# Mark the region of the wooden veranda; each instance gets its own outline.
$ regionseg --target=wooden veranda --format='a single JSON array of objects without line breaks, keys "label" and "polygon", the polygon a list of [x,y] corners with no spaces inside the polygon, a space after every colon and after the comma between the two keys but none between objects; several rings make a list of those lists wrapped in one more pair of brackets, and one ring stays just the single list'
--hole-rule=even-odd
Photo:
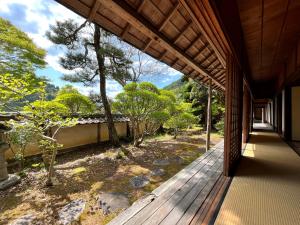
[{"label": "wooden veranda", "polygon": [[[242,155],[242,142],[246,142],[250,139],[254,121],[260,120],[269,124],[285,141],[300,141],[300,59],[300,27],[297,23],[300,19],[300,1],[287,0],[181,0],[56,0],[60,3],[92,22],[96,23],[144,52],[165,63],[196,81],[207,85],[211,82],[214,89],[225,93],[226,108],[225,115],[225,129],[223,163],[223,176],[233,177]],[[141,217],[127,217],[128,221],[132,218],[141,218],[145,222],[149,218],[155,218],[153,224],[164,223],[159,214],[171,219],[170,225],[180,221],[167,216],[165,207],[159,209]],[[186,196],[196,199],[196,193],[190,192]],[[204,202],[198,202],[198,211]],[[157,199],[148,205],[157,204]],[[127,210],[135,210],[133,206]],[[185,220],[186,225],[191,221]],[[218,167],[217,172],[222,168]],[[166,208],[170,210],[170,205]]]}]

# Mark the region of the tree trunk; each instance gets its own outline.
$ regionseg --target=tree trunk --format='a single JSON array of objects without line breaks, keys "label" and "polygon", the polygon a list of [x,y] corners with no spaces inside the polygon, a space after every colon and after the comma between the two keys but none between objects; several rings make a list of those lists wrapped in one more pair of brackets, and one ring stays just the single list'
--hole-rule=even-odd
[{"label": "tree trunk", "polygon": [[206,146],[206,150],[207,152],[210,148],[210,141],[211,125],[211,95],[212,93],[211,88],[211,78],[209,82],[208,92],[208,96],[207,113],[207,129]]},{"label": "tree trunk", "polygon": [[111,111],[110,105],[107,98],[106,93],[106,81],[104,63],[105,58],[101,53],[100,43],[101,35],[101,31],[99,26],[95,24],[94,27],[95,27],[94,36],[94,46],[97,58],[98,65],[99,69],[100,89],[100,93],[107,121],[108,128],[109,134],[109,138],[111,142],[114,146],[120,146],[120,144],[118,136],[114,125],[113,118]]},{"label": "tree trunk", "polygon": [[52,179],[54,171],[54,165],[56,157],[57,151],[57,149],[55,149],[54,151],[53,149],[51,161],[49,167],[48,176],[46,185],[48,186],[52,186],[53,184]]}]

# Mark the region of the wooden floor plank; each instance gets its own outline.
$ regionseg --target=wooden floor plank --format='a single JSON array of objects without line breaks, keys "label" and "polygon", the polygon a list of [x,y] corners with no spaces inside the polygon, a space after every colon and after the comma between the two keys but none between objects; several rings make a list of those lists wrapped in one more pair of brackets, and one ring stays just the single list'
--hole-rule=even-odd
[{"label": "wooden floor plank", "polygon": [[[185,216],[184,212],[191,210],[191,206],[195,207],[192,203],[202,196],[206,196],[209,191],[222,172],[223,162],[223,151],[224,143],[221,141],[211,149],[182,170],[170,179],[154,190],[151,194],[136,202],[130,207],[109,223],[111,225],[120,225],[127,224],[125,225],[152,224],[158,224],[161,222],[171,224],[167,221],[173,221],[178,220]],[[180,211],[180,207],[184,210],[178,214],[174,212]],[[169,220],[174,215],[176,215],[176,219]],[[202,190],[206,193],[201,194]],[[171,217],[167,217],[170,213]]]},{"label": "wooden floor plank", "polygon": [[195,199],[199,199],[199,205],[197,206],[201,205],[209,193],[211,189],[220,175],[221,173],[218,169],[222,167],[221,162],[216,164],[217,168],[209,170],[206,177],[202,179],[200,179],[198,184],[194,186],[194,188],[187,194],[184,197],[172,210],[163,220],[160,224],[162,225],[175,224],[176,224],[185,213],[189,207],[191,205],[192,205],[195,200]]},{"label": "wooden floor plank", "polygon": [[191,179],[194,178],[195,174],[197,174],[196,179],[200,179],[201,169],[206,171],[208,168],[214,164],[215,160],[221,153],[217,151],[215,151],[197,165],[198,166],[191,169],[193,170],[190,170],[190,175],[186,177],[182,177],[177,179],[173,186],[170,187],[169,190],[163,193],[159,196],[157,197],[155,201],[152,202],[136,215],[129,220],[126,224],[128,225],[131,224],[135,225],[138,224],[142,224],[156,211],[170,198]]},{"label": "wooden floor plank", "polygon": [[198,211],[201,206],[206,202],[207,197],[210,193],[210,192],[222,174],[222,170],[223,166],[221,166],[216,174],[216,176],[212,178],[211,177],[210,183],[208,183],[205,187],[205,188],[190,205],[189,207],[182,216],[177,223],[178,224],[182,225],[189,224],[193,219],[195,215]]},{"label": "wooden floor plank", "polygon": [[[218,162],[215,157],[213,157],[200,169],[199,169],[197,173],[191,177],[192,178],[181,187],[177,187],[177,189],[175,193],[171,196],[168,195],[167,198],[163,197],[161,198],[157,198],[157,202],[158,200],[160,202],[160,206],[153,212],[153,209],[151,214],[148,213],[147,216],[150,218],[145,217],[139,218],[141,219],[137,222],[140,224],[157,224],[161,222],[168,214],[194,187],[198,188],[198,185],[202,186],[205,185],[206,181],[220,165],[222,161]],[[220,155],[216,155],[217,158]],[[147,220],[144,219],[146,218]]]}]

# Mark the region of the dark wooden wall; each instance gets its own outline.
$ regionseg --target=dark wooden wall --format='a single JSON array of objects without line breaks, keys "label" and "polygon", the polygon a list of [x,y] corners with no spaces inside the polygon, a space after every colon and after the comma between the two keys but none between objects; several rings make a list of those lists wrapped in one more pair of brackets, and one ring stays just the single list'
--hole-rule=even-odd
[{"label": "dark wooden wall", "polygon": [[225,128],[224,151],[224,175],[229,176],[233,175],[234,170],[241,156],[242,132],[242,122],[243,88],[243,77],[240,69],[237,63],[232,55],[228,53],[226,64],[226,88],[225,101],[226,105],[225,120]]}]

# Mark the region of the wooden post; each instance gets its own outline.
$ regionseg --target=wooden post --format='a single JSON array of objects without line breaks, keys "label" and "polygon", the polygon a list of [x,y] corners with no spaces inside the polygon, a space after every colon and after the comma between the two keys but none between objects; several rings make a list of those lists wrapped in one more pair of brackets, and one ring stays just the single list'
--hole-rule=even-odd
[{"label": "wooden post", "polygon": [[207,112],[207,125],[206,142],[206,150],[207,152],[210,148],[210,141],[211,125],[211,97],[212,93],[211,86],[211,78],[209,81],[208,93],[208,97]]},{"label": "wooden post", "polygon": [[244,86],[243,91],[244,89],[243,96],[243,143],[244,143],[248,142],[250,130],[250,123],[251,109],[250,103],[251,105],[250,98],[250,93],[247,86],[244,83]]}]

